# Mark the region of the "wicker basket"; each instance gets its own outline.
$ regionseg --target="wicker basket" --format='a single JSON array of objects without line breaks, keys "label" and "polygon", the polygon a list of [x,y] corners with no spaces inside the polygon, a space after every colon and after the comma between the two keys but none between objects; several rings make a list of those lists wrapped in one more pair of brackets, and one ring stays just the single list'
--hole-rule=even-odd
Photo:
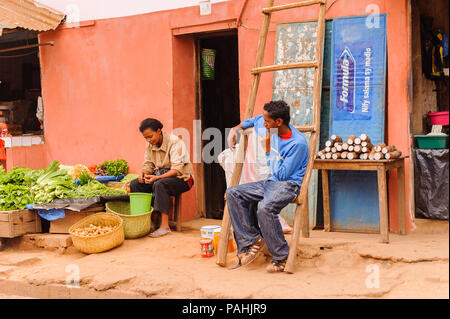
[{"label": "wicker basket", "polygon": [[130,215],[130,201],[110,201],[106,203],[106,211],[118,215],[123,220],[123,224],[124,234],[126,239],[133,239],[142,237],[148,234],[150,231],[152,223],[151,222],[151,215],[152,211],[143,214],[137,215]]},{"label": "wicker basket", "polygon": [[[123,223],[121,218],[111,213],[97,213],[86,217],[76,223],[69,228],[69,232],[71,236],[74,246],[81,251],[85,253],[98,253],[109,250],[118,246],[124,242],[124,238]],[[91,224],[98,226],[119,226],[113,231],[109,233],[93,237],[86,237],[77,235],[73,231],[78,228],[88,227]]]}]

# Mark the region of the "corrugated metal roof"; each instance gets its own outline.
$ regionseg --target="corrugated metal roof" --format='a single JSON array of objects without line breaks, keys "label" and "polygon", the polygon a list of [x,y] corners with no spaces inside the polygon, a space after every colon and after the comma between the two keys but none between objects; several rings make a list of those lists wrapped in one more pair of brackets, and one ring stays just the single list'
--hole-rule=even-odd
[{"label": "corrugated metal roof", "polygon": [[61,22],[65,15],[63,13],[32,0],[0,0],[0,27],[5,28],[14,28],[19,27],[31,30],[41,31],[54,30]]}]

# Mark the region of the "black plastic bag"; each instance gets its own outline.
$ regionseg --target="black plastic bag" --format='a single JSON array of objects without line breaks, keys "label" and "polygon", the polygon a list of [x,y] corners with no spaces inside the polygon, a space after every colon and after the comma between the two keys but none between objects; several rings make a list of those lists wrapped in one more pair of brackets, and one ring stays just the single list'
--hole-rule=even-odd
[{"label": "black plastic bag", "polygon": [[449,149],[418,149],[414,151],[415,159],[415,205],[416,215],[422,216],[427,218],[434,219],[449,220]]}]

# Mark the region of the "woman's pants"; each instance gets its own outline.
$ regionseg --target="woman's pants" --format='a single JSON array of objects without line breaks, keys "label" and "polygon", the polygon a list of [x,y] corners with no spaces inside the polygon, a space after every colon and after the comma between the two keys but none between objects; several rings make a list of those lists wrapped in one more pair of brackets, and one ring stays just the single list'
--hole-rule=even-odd
[{"label": "woman's pants", "polygon": [[152,204],[154,211],[162,213],[169,214],[170,204],[170,196],[175,196],[182,193],[187,191],[190,189],[187,183],[182,179],[175,177],[170,177],[166,178],[163,178],[155,182],[150,184],[140,183],[138,179],[131,181],[130,188],[130,192],[153,193],[153,197]]}]

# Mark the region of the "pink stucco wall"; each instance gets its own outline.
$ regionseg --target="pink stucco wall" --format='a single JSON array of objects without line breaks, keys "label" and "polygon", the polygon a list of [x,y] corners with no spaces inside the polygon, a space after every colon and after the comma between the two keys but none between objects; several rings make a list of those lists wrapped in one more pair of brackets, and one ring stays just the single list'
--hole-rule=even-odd
[{"label": "pink stucco wall", "polygon": [[[213,30],[221,25],[220,21],[237,18],[242,2],[237,0],[213,5],[213,14],[209,16],[199,16],[198,7],[188,8],[96,21],[94,25],[72,29],[64,29],[40,34],[40,42],[54,41],[54,47],[41,47],[42,81],[46,128],[46,143],[42,151],[44,155],[36,159],[42,167],[55,158],[66,164],[91,164],[121,157],[129,161],[132,172],[140,170],[145,143],[137,128],[140,121],[147,117],[158,117],[168,130],[182,125],[192,132],[192,121],[195,117],[195,106],[194,47],[193,36],[173,37],[173,31],[196,26],[197,30]],[[387,13],[388,31],[388,74],[387,119],[388,143],[396,145],[405,155],[409,155],[408,118],[410,101],[409,94],[410,59],[410,32],[408,0],[340,0],[335,2],[327,12],[327,18],[368,14],[366,10],[368,4],[378,5],[381,13]],[[238,28],[240,81],[241,119],[244,113],[251,79],[249,71],[253,66],[262,17],[261,9],[266,1],[249,1],[242,16],[243,25]],[[273,63],[276,23],[311,20],[317,18],[317,8],[311,7],[276,14],[271,25],[265,57],[265,65]],[[272,75],[264,74],[261,81],[255,112],[261,112],[263,103],[272,97]],[[391,215],[390,223],[392,231],[397,231],[397,196],[395,178],[390,178],[389,204]],[[194,189],[183,204],[183,220],[192,219],[197,212]],[[409,200],[409,161],[407,161],[406,175],[407,195]],[[414,227],[408,216],[408,231]],[[280,4],[290,1],[275,1]]]}]

